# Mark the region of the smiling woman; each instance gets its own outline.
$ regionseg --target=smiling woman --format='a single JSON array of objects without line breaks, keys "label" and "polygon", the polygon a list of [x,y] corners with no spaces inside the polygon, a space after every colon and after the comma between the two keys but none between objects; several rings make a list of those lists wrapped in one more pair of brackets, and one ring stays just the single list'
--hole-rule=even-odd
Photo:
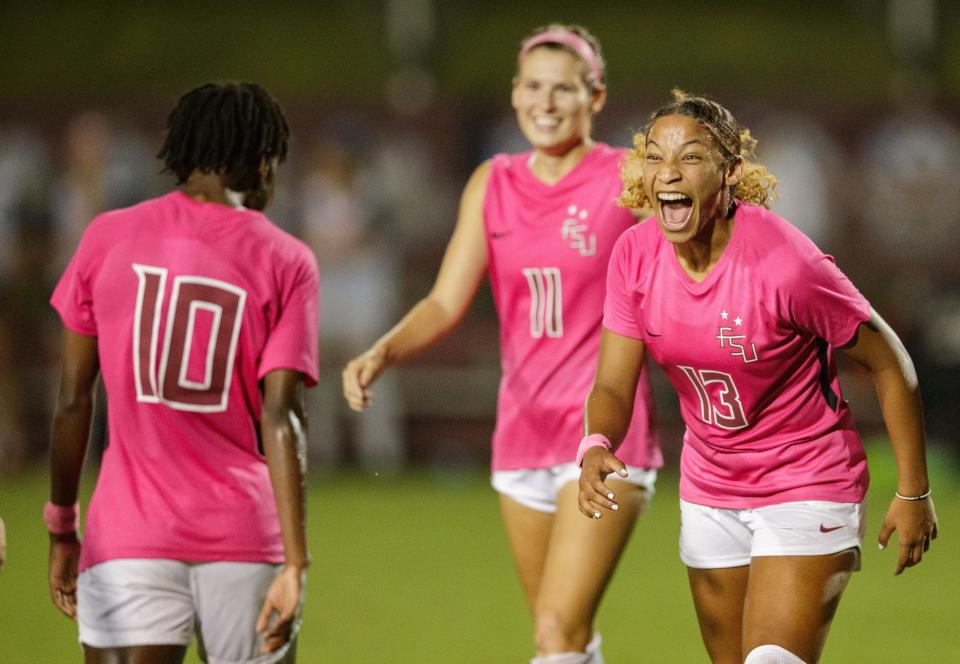
[{"label": "smiling woman", "polygon": [[[776,197],[776,179],[763,165],[753,161],[756,141],[747,128],[740,127],[730,113],[720,105],[705,99],[690,96],[678,89],[674,89],[672,102],[665,105],[653,115],[645,130],[635,135],[635,148],[629,152],[623,167],[624,190],[618,202],[629,208],[653,208],[653,201],[658,200],[658,208],[663,209],[663,202],[677,202],[691,205],[693,200],[679,192],[671,192],[667,186],[659,186],[654,196],[652,181],[656,166],[664,161],[663,150],[668,147],[681,152],[682,166],[699,167],[706,161],[708,167],[714,170],[739,164],[739,173],[726,175],[731,179],[726,182],[726,205],[730,205],[734,196],[743,201],[767,207]],[[659,135],[651,139],[649,133],[657,119],[668,116],[677,116],[695,121],[700,127],[702,134],[680,142],[679,137],[683,135],[675,126],[660,128]]]},{"label": "smiling woman", "polygon": [[[351,407],[360,411],[371,403],[370,386],[386,368],[432,345],[461,321],[485,273],[489,274],[501,328],[502,375],[493,443],[493,485],[500,495],[501,512],[514,558],[535,623],[538,663],[596,664],[603,661],[593,623],[600,600],[638,516],[652,494],[656,470],[662,462],[652,415],[653,402],[648,377],[642,372],[632,386],[637,405],[621,454],[632,467],[629,478],[616,482],[620,498],[616,517],[585,522],[576,514],[577,442],[582,434],[582,409],[599,340],[604,271],[617,236],[636,222],[631,212],[612,204],[621,189],[618,168],[625,152],[591,140],[592,117],[603,108],[606,98],[603,60],[597,40],[580,26],[549,25],[535,31],[521,44],[511,98],[519,126],[532,149],[521,154],[499,154],[477,168],[463,192],[458,220],[432,291],[396,326],[343,370],[344,394]],[[453,659],[470,659],[471,652]]]},{"label": "smiling woman", "polygon": [[792,225],[765,208],[776,182],[763,166],[749,161],[755,142],[729,111],[711,100],[675,92],[673,101],[655,112],[625,166],[623,203],[633,206],[653,204],[656,223],[646,222],[623,233],[611,257],[597,375],[587,403],[587,437],[603,441],[585,452],[580,483],[580,510],[589,518],[615,506],[605,477],[626,467],[615,455],[633,405],[631,389],[648,348],[679,394],[686,431],[681,459],[681,558],[685,564],[704,643],[713,664],[799,664],[818,661],[841,596],[853,571],[858,569],[865,524],[864,501],[868,480],[866,458],[847,403],[842,398],[833,353],[838,348],[871,371],[898,465],[898,487],[878,538],[882,548],[896,530],[901,544],[895,573],[919,562],[938,532],[928,484],[918,386],[913,366],[897,336],[835,265]]}]

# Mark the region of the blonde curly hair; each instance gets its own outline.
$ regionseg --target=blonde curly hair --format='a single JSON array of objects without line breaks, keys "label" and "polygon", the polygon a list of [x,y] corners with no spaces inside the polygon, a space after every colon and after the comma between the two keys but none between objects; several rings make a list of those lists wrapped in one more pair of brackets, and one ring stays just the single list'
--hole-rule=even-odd
[{"label": "blonde curly hair", "polygon": [[653,207],[644,190],[643,171],[646,141],[650,129],[656,120],[665,116],[679,114],[693,118],[705,127],[714,141],[726,164],[738,159],[742,159],[743,171],[740,181],[731,188],[730,195],[737,199],[767,207],[777,196],[776,188],[777,180],[763,164],[753,161],[757,141],[746,127],[742,127],[728,110],[716,102],[701,96],[692,96],[678,89],[673,89],[673,100],[653,113],[643,130],[633,136],[634,148],[628,152],[621,169],[623,190],[616,202],[626,208],[640,209]]}]

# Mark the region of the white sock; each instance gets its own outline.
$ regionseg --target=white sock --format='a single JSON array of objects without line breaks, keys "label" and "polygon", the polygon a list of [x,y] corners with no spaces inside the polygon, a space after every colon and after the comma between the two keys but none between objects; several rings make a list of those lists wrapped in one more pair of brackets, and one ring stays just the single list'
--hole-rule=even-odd
[{"label": "white sock", "polygon": [[599,633],[595,632],[591,640],[586,647],[585,652],[591,655],[591,659],[587,660],[589,664],[606,664],[601,649],[602,640]]},{"label": "white sock", "polygon": [[602,653],[600,652],[601,640],[599,633],[595,633],[593,637],[586,647],[585,652],[568,652],[551,654],[538,656],[530,660],[530,664],[605,664]]},{"label": "white sock", "polygon": [[791,652],[779,646],[769,644],[756,647],[749,653],[744,661],[744,664],[806,664],[803,660]]},{"label": "white sock", "polygon": [[538,656],[530,660],[530,664],[593,664],[594,661],[592,653],[582,652],[564,652]]}]

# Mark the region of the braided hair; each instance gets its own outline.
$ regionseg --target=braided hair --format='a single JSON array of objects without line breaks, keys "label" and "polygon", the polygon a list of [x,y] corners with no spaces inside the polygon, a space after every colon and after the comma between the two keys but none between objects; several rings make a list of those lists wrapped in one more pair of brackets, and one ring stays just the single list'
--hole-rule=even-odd
[{"label": "braided hair", "polygon": [[289,128],[283,112],[277,101],[262,87],[252,82],[205,83],[182,95],[168,117],[166,138],[157,156],[165,162],[164,171],[174,175],[178,185],[185,183],[194,170],[225,174],[228,187],[237,191],[254,191],[263,188],[260,166],[263,160],[285,159],[288,147]]},{"label": "braided hair", "polygon": [[617,201],[626,208],[650,208],[651,204],[644,191],[643,180],[643,167],[646,141],[651,127],[661,117],[678,114],[693,118],[708,131],[727,165],[738,159],[743,160],[743,173],[738,184],[730,192],[733,197],[767,207],[775,199],[777,179],[762,164],[752,161],[757,142],[748,129],[740,125],[730,111],[718,103],[705,97],[689,95],[681,90],[673,89],[673,99],[652,114],[644,129],[634,135],[634,149],[629,151],[622,168],[623,193]]}]

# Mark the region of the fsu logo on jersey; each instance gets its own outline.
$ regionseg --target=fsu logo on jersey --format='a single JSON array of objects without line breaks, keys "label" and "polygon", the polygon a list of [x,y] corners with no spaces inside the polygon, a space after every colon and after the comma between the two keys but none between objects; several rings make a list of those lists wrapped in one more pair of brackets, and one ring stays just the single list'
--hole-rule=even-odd
[{"label": "fsu logo on jersey", "polygon": [[564,240],[568,243],[570,247],[576,250],[583,256],[593,256],[596,252],[596,235],[589,231],[589,227],[586,222],[588,215],[588,211],[579,209],[577,205],[570,205],[567,210],[567,214],[562,223],[561,233]]},{"label": "fsu logo on jersey", "polygon": [[[750,341],[748,350],[740,340],[746,339],[746,335],[734,333],[743,325],[743,319],[738,315],[732,321],[734,326],[721,325],[715,338],[718,339],[721,348],[729,348],[732,356],[741,358],[745,364],[749,364],[758,360],[755,344]],[[725,310],[720,313],[721,320],[729,321],[729,313]]]}]

